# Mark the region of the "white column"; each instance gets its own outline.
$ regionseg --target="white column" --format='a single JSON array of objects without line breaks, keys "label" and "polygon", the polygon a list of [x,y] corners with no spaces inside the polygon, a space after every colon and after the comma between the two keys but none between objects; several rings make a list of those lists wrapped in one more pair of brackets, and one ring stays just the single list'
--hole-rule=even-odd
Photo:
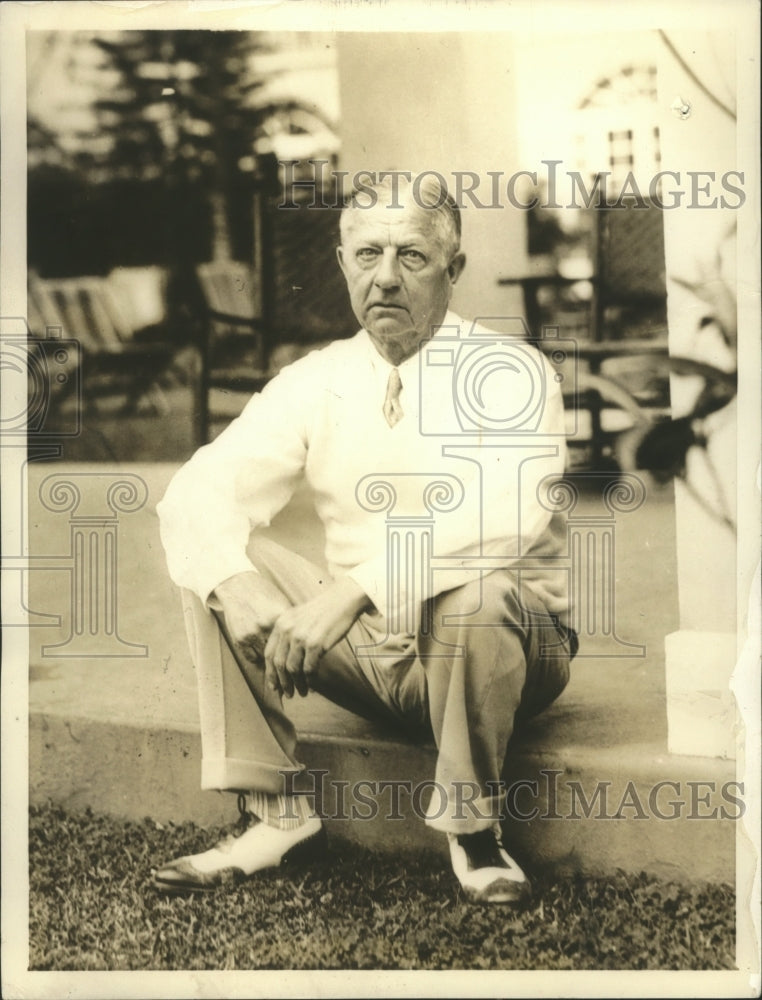
[{"label": "white column", "polygon": [[[740,199],[723,188],[721,178],[738,169],[735,105],[735,41],[732,31],[682,32],[668,33],[668,37],[695,75],[694,79],[662,39],[658,69],[662,169],[676,172],[681,179],[667,178],[666,192],[682,189],[682,205],[664,211],[670,355],[697,359],[731,372],[737,365],[736,351],[725,344],[718,323],[704,323],[704,317],[714,314],[727,327],[735,325],[735,233]],[[676,483],[677,554],[680,630],[666,638],[666,671],[669,750],[675,753],[735,757],[735,707],[728,687],[737,656],[736,537],[728,526],[709,513],[679,479]],[[735,403],[713,416],[707,452],[717,474],[715,479],[697,448],[689,457],[689,481],[696,493],[718,512],[723,510],[735,522],[738,472],[753,489],[755,468],[736,468],[737,421]],[[702,383],[683,377],[672,378],[673,417],[688,414]]]},{"label": "white column", "polygon": [[499,318],[523,314],[520,290],[497,286],[500,274],[527,274],[526,213],[510,205],[507,194],[507,178],[527,165],[520,162],[518,149],[513,36],[500,31],[488,35],[480,32],[384,33],[340,33],[337,43],[341,114],[340,169],[349,171],[350,179],[359,170],[439,171],[450,185],[454,170],[463,173],[462,187],[468,188],[467,170],[479,176],[474,193],[481,204],[493,205],[492,181],[487,172],[502,172],[496,207],[480,208],[473,205],[467,194],[458,200],[463,204],[463,248],[469,261],[454,293],[452,308],[469,318],[492,317],[486,324],[492,329],[505,330]]}]

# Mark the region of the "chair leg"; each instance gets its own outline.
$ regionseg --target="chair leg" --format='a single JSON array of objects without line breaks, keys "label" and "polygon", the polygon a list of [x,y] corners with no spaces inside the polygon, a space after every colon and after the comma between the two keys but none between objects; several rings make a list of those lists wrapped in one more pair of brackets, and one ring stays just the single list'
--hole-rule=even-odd
[{"label": "chair leg", "polygon": [[601,419],[601,401],[600,396],[596,393],[592,393],[589,406],[589,411],[591,422],[591,465],[593,469],[599,469],[603,458],[603,435]]},{"label": "chair leg", "polygon": [[201,447],[209,441],[209,379],[208,360],[203,349],[197,354],[195,361],[195,370],[192,374],[190,382],[192,393],[193,418],[196,446]]}]

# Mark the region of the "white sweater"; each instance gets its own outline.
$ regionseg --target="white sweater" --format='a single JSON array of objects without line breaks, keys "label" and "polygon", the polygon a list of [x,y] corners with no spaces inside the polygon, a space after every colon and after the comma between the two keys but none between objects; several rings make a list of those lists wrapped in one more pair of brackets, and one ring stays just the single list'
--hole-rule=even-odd
[{"label": "white sweater", "polygon": [[[204,602],[219,583],[253,567],[245,554],[251,530],[264,526],[286,505],[302,475],[311,484],[326,535],[326,556],[331,574],[352,576],[382,614],[390,614],[387,527],[402,519],[414,533],[432,521],[434,572],[423,588],[416,570],[409,566],[395,582],[402,604],[409,604],[478,578],[478,574],[528,558],[534,568],[521,570],[521,577],[565,623],[568,612],[567,573],[557,560],[566,547],[565,519],[537,501],[541,481],[563,473],[565,457],[563,403],[552,367],[537,349],[465,322],[450,311],[435,337],[401,366],[403,419],[390,428],[382,412],[391,365],[376,350],[366,331],[312,353],[282,370],[214,442],[201,448],[175,475],[158,509],[170,574],[177,585],[193,590]],[[445,484],[438,490],[425,488],[436,480]]]}]

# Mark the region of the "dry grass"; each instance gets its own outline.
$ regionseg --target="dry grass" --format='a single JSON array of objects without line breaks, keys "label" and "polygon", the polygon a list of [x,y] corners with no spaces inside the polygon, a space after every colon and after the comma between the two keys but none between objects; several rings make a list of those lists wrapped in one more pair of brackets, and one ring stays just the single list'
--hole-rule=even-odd
[{"label": "dry grass", "polygon": [[30,968],[39,970],[348,969],[733,969],[734,965],[734,895],[730,886],[665,884],[643,876],[560,879],[534,872],[535,898],[524,910],[477,908],[462,900],[452,875],[443,859],[422,853],[394,859],[334,841],[324,862],[287,877],[273,872],[229,892],[201,897],[163,897],[150,886],[150,867],[177,855],[208,847],[217,833],[186,824],[163,828],[152,821],[122,822],[89,813],[73,815],[51,806],[32,810],[30,833]]}]

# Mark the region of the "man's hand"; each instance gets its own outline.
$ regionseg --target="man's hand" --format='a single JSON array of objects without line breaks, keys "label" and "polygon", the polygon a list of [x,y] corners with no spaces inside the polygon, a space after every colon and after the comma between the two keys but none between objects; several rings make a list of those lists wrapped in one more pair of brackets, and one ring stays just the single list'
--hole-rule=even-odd
[{"label": "man's hand", "polygon": [[351,578],[342,578],[329,587],[324,594],[284,611],[277,619],[265,647],[266,679],[273,689],[291,698],[295,688],[301,696],[307,695],[312,675],[316,672],[321,657],[344,636],[360,614],[371,606],[368,597]]},{"label": "man's hand", "polygon": [[221,605],[229,635],[238,653],[253,665],[261,665],[267,641],[275,622],[284,611],[290,607],[289,601],[277,587],[257,572],[251,571],[235,575],[217,586],[214,593]]}]

